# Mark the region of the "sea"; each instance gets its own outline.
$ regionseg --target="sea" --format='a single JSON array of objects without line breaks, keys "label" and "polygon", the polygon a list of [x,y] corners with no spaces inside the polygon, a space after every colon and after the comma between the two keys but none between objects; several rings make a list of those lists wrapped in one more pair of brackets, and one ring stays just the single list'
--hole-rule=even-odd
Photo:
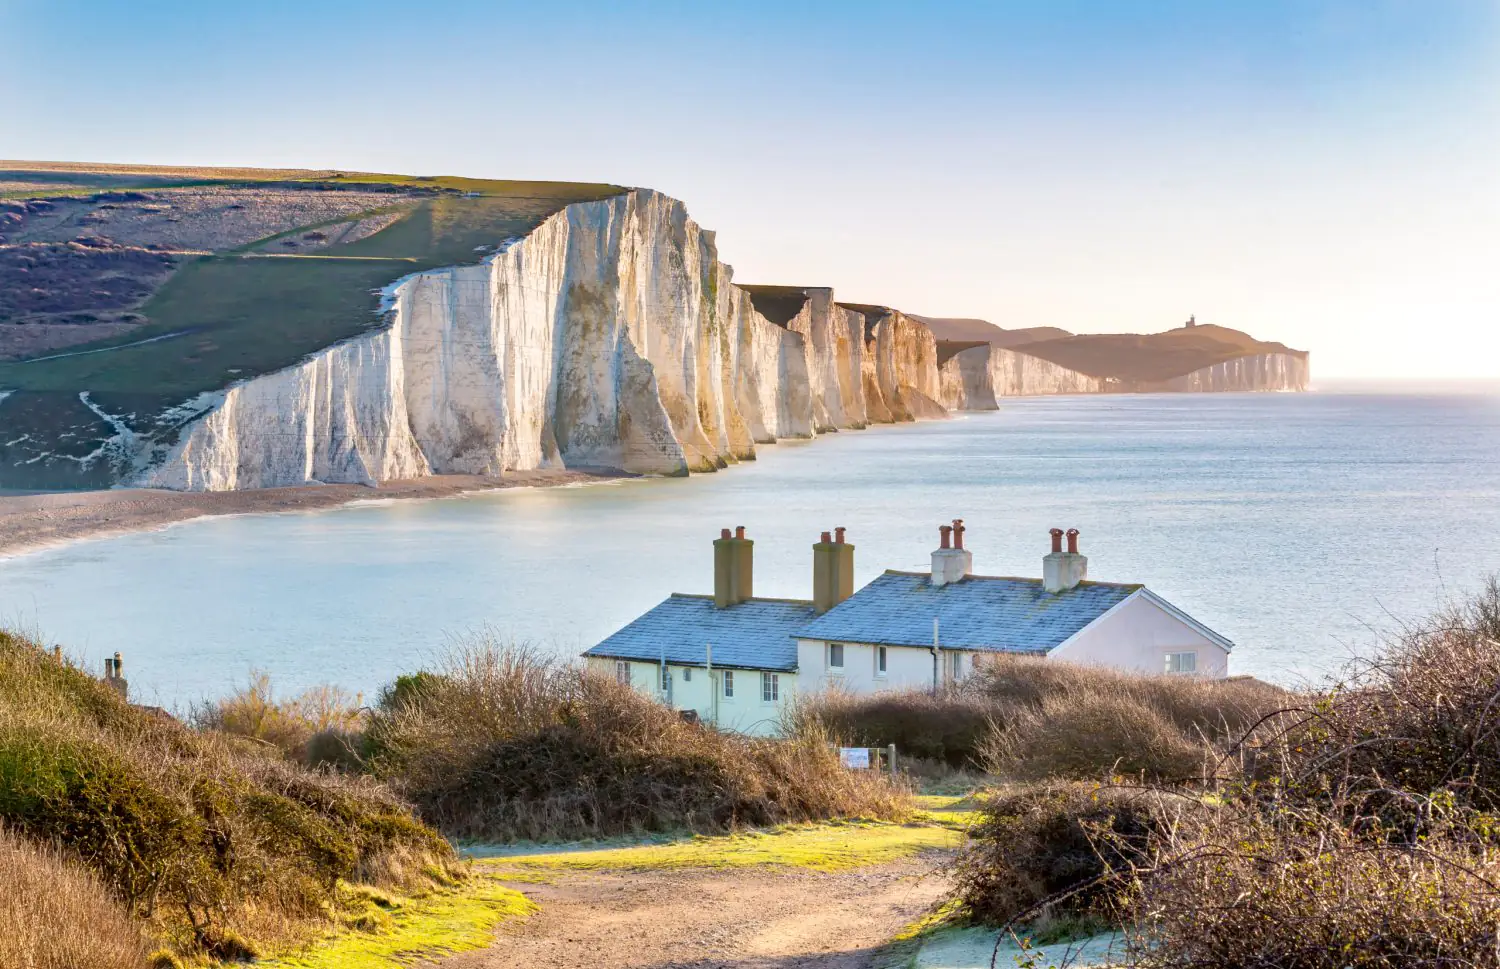
[{"label": "sea", "polygon": [[758,460],[686,479],[629,479],[562,487],[513,489],[438,500],[375,500],[330,510],[201,519],[158,530],[92,540],[0,560],[0,622],[60,644],[91,669],[119,650],[136,700],[181,710],[237,688],[264,671],[282,696],[326,682],[369,697],[399,674],[437,665],[454,646],[483,636],[571,658],[673,592],[712,592],[712,541],[723,527],[743,526],[754,541],[756,595],[811,598],[811,547],[822,531],[844,526],[855,550],[858,585],[889,569],[925,569],[941,523],[962,518],[978,575],[1039,576],[1050,527],[1078,527],[1091,578],[1144,584],[1235,642],[1230,670],[1290,685],[1324,683],[1407,625],[1476,590],[1500,569],[1500,388],[1339,386],[1312,393],[1059,397],[1004,400],[1000,410],[939,421],[849,431],[759,448]]}]

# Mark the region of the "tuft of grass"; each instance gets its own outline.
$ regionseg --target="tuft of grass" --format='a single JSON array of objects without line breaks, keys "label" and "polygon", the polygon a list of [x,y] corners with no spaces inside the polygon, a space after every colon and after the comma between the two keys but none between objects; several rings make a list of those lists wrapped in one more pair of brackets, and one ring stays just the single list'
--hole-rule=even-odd
[{"label": "tuft of grass", "polygon": [[0,966],[22,969],[145,969],[149,950],[139,924],[131,921],[122,905],[82,866],[55,851],[33,846],[0,828]]}]

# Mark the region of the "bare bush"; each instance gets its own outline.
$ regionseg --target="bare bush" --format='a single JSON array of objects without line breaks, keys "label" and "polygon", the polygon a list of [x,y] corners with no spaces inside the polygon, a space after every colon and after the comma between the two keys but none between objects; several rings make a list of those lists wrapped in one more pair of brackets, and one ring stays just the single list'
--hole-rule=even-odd
[{"label": "bare bush", "polygon": [[29,844],[0,828],[0,966],[22,969],[145,969],[149,953],[139,925],[131,920],[116,899],[81,865],[65,860],[58,852]]},{"label": "bare bush", "polygon": [[1018,781],[1097,778],[1103,775],[1131,775],[1155,781],[1194,781],[1212,771],[1217,757],[1204,737],[1191,735],[1172,722],[1156,705],[1128,695],[1085,689],[1046,697],[1039,704],[1013,712],[1005,726],[993,732],[982,749],[985,762],[996,774]]},{"label": "bare bush", "polygon": [[[194,713],[193,721],[198,727],[262,742],[276,748],[289,758],[308,764],[330,759],[335,751],[331,737],[349,737],[357,733],[363,726],[362,697],[331,685],[314,686],[288,699],[278,700],[269,674],[253,670],[246,686],[229,696],[199,707]],[[309,758],[308,744],[323,734],[319,747],[320,757]]]},{"label": "bare bush", "polygon": [[874,747],[895,744],[903,757],[944,763],[952,769],[975,766],[993,714],[988,702],[973,693],[956,691],[903,690],[857,695],[837,690],[809,696],[792,709],[793,724],[806,726],[814,722],[847,744]]},{"label": "bare bush", "polygon": [[826,735],[813,730],[788,740],[753,739],[685,721],[674,711],[608,678],[563,665],[523,648],[507,648],[482,640],[457,648],[440,671],[397,683],[372,717],[367,739],[375,770],[394,781],[428,819],[455,837],[495,839],[561,839],[683,829],[710,831],[840,816],[894,818],[907,811],[907,797],[881,776],[843,769]]}]

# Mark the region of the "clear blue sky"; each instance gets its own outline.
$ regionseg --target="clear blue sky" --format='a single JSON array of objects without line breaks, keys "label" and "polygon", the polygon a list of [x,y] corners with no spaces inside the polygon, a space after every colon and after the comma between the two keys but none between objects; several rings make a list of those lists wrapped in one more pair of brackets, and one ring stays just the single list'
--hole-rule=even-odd
[{"label": "clear blue sky", "polygon": [[1201,0],[1197,2],[794,3],[322,2],[0,0],[1,155],[12,158],[307,167],[602,181],[656,187],[684,200],[744,281],[835,285],[841,297],[936,315],[981,316],[1005,326],[1056,325],[1079,331],[1149,331],[1175,325],[1190,314],[1313,350],[1319,375],[1500,377],[1500,4],[1492,0]]}]

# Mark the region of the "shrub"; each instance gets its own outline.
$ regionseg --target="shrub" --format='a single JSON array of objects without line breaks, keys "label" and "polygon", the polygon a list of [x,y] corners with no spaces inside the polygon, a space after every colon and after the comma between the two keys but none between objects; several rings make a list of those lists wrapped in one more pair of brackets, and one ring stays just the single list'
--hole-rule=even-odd
[{"label": "shrub", "polygon": [[[194,713],[194,724],[198,727],[257,741],[275,748],[291,759],[311,764],[307,746],[318,734],[353,735],[362,727],[361,697],[330,685],[314,686],[291,698],[277,701],[269,674],[253,670],[248,684],[235,694],[200,707]],[[332,749],[325,743],[321,750],[326,754]]]},{"label": "shrub", "polygon": [[1090,689],[1046,697],[1039,705],[1014,712],[1005,727],[994,732],[983,747],[985,761],[994,772],[1013,780],[1030,781],[1097,778],[1102,774],[1138,775],[1151,780],[1181,781],[1197,779],[1211,771],[1216,758],[1201,737],[1194,737],[1177,726],[1155,705],[1124,693],[1103,693]]},{"label": "shrub", "polygon": [[452,864],[451,848],[376,781],[309,772],[266,747],[214,732],[195,731],[168,716],[131,706],[115,690],[16,636],[0,633],[0,821],[29,840],[65,844],[129,913],[146,920],[163,939],[180,949],[228,959],[253,953],[258,943],[302,935],[328,918],[341,879],[356,879],[388,853],[420,853],[440,865]]},{"label": "shrub", "polygon": [[847,742],[875,747],[895,743],[903,757],[938,760],[954,767],[980,766],[1012,778],[1097,777],[1116,771],[1158,778],[1195,776],[1203,771],[1208,747],[1225,748],[1263,717],[1289,701],[1286,691],[1255,679],[1216,680],[1136,673],[1017,655],[999,654],[986,657],[964,685],[940,691],[894,691],[862,696],[833,692],[807,698],[796,710],[796,723],[814,723]]},{"label": "shrub", "polygon": [[1369,841],[1337,820],[1300,818],[1295,825],[1254,813],[1221,819],[1188,837],[1174,837],[1162,847],[1155,874],[1141,882],[1131,943],[1136,965],[1164,969],[1414,969],[1425,967],[1492,967],[1500,964],[1496,934],[1500,919],[1500,865],[1492,851],[1466,843],[1469,837],[1440,837],[1416,846]]},{"label": "shrub", "polygon": [[427,676],[404,701],[383,702],[369,725],[374,769],[397,784],[425,817],[455,837],[494,839],[563,839],[682,829],[711,831],[839,816],[898,817],[906,810],[906,796],[881,776],[844,770],[825,736],[812,731],[785,741],[752,739],[685,722],[676,712],[606,677],[564,666],[529,652],[481,641],[456,649],[440,676]]},{"label": "shrub", "polygon": [[857,695],[844,692],[831,692],[810,696],[793,710],[794,723],[808,725],[815,722],[842,741],[851,745],[878,747],[896,744],[899,757],[941,762],[955,769],[975,765],[993,713],[981,698],[970,693],[908,690]]},{"label": "shrub", "polygon": [[1493,580],[1479,596],[1413,628],[1355,672],[1347,683],[1266,724],[1244,747],[1245,774],[1220,789],[1220,807],[1206,824],[1162,838],[1134,903],[1139,935],[1134,944],[1139,964],[1167,969],[1225,969],[1500,966],[1500,848],[1495,810],[1500,801],[1500,743],[1495,736],[1500,693],[1500,589]]},{"label": "shrub", "polygon": [[981,802],[981,821],[971,830],[969,846],[956,862],[955,895],[962,914],[978,922],[999,926],[1038,921],[1079,920],[1113,924],[1121,920],[1121,900],[1134,868],[1150,856],[1152,839],[1165,829],[1170,810],[1159,795],[1075,782],[1057,782],[1010,787],[993,793]]},{"label": "shrub", "polygon": [[149,953],[138,924],[129,919],[122,905],[79,864],[67,861],[56,852],[29,844],[0,829],[0,966],[36,969],[145,969]]}]

